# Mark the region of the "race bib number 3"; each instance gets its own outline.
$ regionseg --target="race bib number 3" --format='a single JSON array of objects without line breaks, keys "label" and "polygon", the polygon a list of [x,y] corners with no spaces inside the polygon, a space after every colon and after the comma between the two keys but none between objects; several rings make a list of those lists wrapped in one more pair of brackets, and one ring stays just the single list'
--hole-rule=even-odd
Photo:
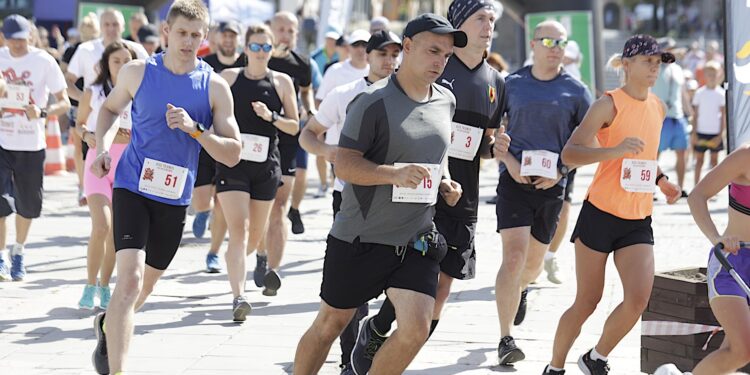
[{"label": "race bib number 3", "polygon": [[251,134],[241,134],[242,148],[241,155],[241,159],[254,162],[265,162],[267,159],[270,139],[268,137]]},{"label": "race bib number 3", "polygon": [[447,153],[451,157],[470,161],[474,159],[481,142],[483,135],[483,129],[478,128],[454,122],[452,122],[451,143]]},{"label": "race bib number 3", "polygon": [[654,193],[656,187],[655,182],[657,175],[657,161],[651,160],[623,159],[622,164],[620,178],[620,184],[623,189],[629,192],[640,193]]},{"label": "race bib number 3", "polygon": [[[415,189],[404,187],[398,187],[394,185],[392,191],[392,202],[403,203],[422,203],[435,204],[437,200],[437,195],[441,178],[441,165],[437,164],[419,164],[429,170],[430,176],[424,179],[420,185]],[[394,163],[394,167],[401,167],[414,163]]]},{"label": "race bib number 3", "polygon": [[544,150],[530,150],[522,152],[521,168],[520,171],[521,176],[536,176],[553,179],[556,179],[558,175],[557,166],[559,155],[556,153]]},{"label": "race bib number 3", "polygon": [[188,172],[187,168],[182,167],[164,162],[146,158],[143,165],[139,181],[138,191],[167,199],[179,199],[183,193]]}]

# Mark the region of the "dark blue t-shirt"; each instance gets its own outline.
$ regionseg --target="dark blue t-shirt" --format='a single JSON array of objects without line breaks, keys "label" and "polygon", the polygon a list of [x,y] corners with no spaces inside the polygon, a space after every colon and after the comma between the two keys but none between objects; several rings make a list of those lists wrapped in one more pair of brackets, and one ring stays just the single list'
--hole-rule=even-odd
[{"label": "dark blue t-shirt", "polygon": [[[592,102],[592,97],[585,85],[563,70],[556,78],[548,81],[543,81],[536,78],[531,74],[531,66],[527,66],[508,76],[506,80],[508,126],[507,132],[511,139],[509,150],[516,159],[520,162],[523,150],[546,150],[560,154],[562,150],[573,131],[581,122]],[[558,184],[564,186],[567,178],[562,178]],[[505,171],[505,167],[502,163],[500,169],[501,173]]]}]

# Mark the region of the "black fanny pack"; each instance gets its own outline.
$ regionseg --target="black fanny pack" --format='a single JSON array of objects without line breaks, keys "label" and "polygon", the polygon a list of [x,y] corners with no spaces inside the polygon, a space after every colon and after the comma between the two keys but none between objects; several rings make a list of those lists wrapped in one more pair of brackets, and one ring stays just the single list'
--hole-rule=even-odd
[{"label": "black fanny pack", "polygon": [[445,237],[434,228],[418,235],[410,242],[409,246],[418,252],[420,252],[422,256],[428,257],[438,262],[441,262],[447,253],[448,247]]}]

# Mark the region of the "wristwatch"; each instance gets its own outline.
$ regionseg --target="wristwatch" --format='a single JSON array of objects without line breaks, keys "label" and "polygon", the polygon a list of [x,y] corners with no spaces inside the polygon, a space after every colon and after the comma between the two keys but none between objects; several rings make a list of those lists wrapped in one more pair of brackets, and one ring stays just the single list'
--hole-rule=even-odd
[{"label": "wristwatch", "polygon": [[272,111],[271,122],[272,124],[276,122],[278,120],[280,116],[279,115],[276,111]]},{"label": "wristwatch", "polygon": [[205,126],[199,122],[195,121],[194,120],[194,124],[196,129],[194,132],[190,133],[190,136],[195,139],[202,135],[206,130]]},{"label": "wristwatch", "polygon": [[567,176],[570,171],[568,167],[566,165],[562,164],[561,165],[559,168],[559,171],[563,177]]},{"label": "wristwatch", "polygon": [[42,118],[46,118],[48,115],[48,113],[46,109],[40,108],[40,116],[38,117]]}]

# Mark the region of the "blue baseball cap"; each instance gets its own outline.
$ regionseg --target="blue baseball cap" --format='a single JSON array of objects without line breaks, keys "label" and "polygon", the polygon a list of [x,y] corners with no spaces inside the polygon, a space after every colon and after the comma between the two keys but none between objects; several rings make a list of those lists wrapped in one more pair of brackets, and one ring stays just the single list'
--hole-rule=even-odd
[{"label": "blue baseball cap", "polygon": [[17,14],[13,14],[6,17],[3,21],[2,31],[5,38],[8,39],[25,39],[29,38],[31,31],[31,25],[29,21],[25,18]]}]

